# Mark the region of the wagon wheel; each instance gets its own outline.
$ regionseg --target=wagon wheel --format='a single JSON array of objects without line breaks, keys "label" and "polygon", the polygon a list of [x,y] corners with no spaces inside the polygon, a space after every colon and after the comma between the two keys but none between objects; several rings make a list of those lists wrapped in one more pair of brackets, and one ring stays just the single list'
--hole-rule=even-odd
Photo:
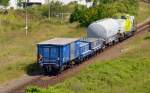
[{"label": "wagon wheel", "polygon": [[64,72],[64,68],[66,67],[62,66],[61,66],[58,71],[58,72],[60,75],[63,70]]},{"label": "wagon wheel", "polygon": [[74,66],[75,62],[73,61],[70,62],[70,67],[72,68]]},{"label": "wagon wheel", "polygon": [[132,31],[131,34],[131,36],[134,36],[135,32],[136,31]]},{"label": "wagon wheel", "polygon": [[48,74],[52,72],[52,69],[50,65],[43,67],[44,73]]}]

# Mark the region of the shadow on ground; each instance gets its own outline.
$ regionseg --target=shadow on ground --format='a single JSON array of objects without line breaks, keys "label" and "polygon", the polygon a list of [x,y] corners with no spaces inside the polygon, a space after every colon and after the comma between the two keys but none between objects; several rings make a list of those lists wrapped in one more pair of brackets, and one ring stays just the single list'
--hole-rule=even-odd
[{"label": "shadow on ground", "polygon": [[57,71],[49,72],[45,72],[42,70],[43,69],[39,67],[39,63],[38,65],[36,62],[32,64],[29,64],[29,65],[24,68],[26,69],[24,69],[29,76],[37,76],[41,75],[50,76],[58,76],[56,75],[61,74]]},{"label": "shadow on ground", "polygon": [[26,73],[30,76],[37,76],[42,74],[42,71],[38,64],[36,62],[34,63],[29,65],[25,67],[25,69]]}]

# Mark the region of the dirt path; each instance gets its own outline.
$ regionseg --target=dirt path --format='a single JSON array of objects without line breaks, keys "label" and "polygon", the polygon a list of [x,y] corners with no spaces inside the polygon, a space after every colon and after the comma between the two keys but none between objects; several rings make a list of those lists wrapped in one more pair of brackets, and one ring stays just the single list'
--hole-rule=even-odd
[{"label": "dirt path", "polygon": [[95,61],[93,60],[99,60],[101,61],[108,60],[119,57],[123,52],[122,53],[123,46],[127,44],[129,42],[127,41],[132,41],[134,39],[139,37],[147,31],[142,31],[144,32],[141,32],[135,36],[128,39],[123,42],[120,43],[114,46],[112,46],[106,49],[105,51],[91,59],[83,63],[78,66],[74,66],[76,67],[70,69],[63,72],[60,75],[56,76],[48,77],[50,76],[45,76],[41,78],[39,77],[41,76],[31,76],[25,75],[19,79],[18,80],[14,80],[6,84],[0,86],[0,93],[24,93],[24,88],[25,90],[26,86],[31,85],[36,85],[42,87],[47,87],[49,85],[53,85],[57,83],[61,82],[69,78],[74,76],[79,73],[80,73],[81,70],[90,64],[91,64]]}]

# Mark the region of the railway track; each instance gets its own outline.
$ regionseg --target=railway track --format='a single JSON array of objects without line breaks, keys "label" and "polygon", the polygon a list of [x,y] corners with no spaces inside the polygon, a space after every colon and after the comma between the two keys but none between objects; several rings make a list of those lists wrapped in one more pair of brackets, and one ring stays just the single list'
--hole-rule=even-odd
[{"label": "railway track", "polygon": [[[93,57],[87,60],[81,64],[78,64],[73,67],[68,69],[64,71],[60,74],[56,75],[41,75],[37,77],[31,81],[25,83],[19,86],[14,88],[14,89],[9,90],[8,93],[23,93],[25,92],[25,88],[30,85],[35,85],[41,87],[48,87],[48,85],[53,85],[59,82],[61,82],[70,77],[74,76],[75,74],[80,72],[80,70],[89,64],[91,64],[91,61],[95,59],[96,59],[97,56],[99,56],[103,55],[103,53],[99,53],[101,54],[96,55]],[[150,19],[146,20],[146,21],[142,23],[137,25],[136,28],[137,30],[134,35],[136,35],[143,31],[144,31],[150,28]],[[112,47],[119,45],[117,44],[114,45],[109,47],[105,49],[105,51],[109,51]],[[131,37],[125,40],[124,41],[131,39],[132,39]],[[118,43],[120,44],[123,42]]]}]

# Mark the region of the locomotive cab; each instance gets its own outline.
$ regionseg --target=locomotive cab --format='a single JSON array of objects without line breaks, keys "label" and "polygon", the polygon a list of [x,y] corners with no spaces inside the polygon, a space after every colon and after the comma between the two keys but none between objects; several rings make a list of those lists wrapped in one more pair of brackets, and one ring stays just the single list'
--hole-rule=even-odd
[{"label": "locomotive cab", "polygon": [[133,16],[131,16],[127,14],[123,14],[117,13],[119,14],[115,14],[113,18],[120,21],[123,20],[124,20],[122,28],[123,27],[124,27],[124,31],[127,33],[128,32],[134,32],[136,30],[135,27],[135,17]]}]

